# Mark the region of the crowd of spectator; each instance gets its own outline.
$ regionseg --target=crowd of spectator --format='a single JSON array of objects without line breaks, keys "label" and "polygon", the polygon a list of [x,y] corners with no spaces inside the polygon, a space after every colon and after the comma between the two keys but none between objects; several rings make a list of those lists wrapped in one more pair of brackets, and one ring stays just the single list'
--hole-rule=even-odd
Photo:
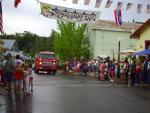
[{"label": "crowd of spectator", "polygon": [[2,85],[6,91],[12,91],[13,88],[14,93],[19,94],[20,94],[22,90],[24,93],[30,95],[33,90],[33,82],[32,69],[32,65],[25,62],[20,58],[20,55],[15,55],[17,56],[13,58],[9,52],[6,57],[1,57],[0,62],[0,85]]},{"label": "crowd of spectator", "polygon": [[149,84],[150,84],[150,56],[144,56],[146,57],[141,57],[145,59],[144,60],[140,58],[133,58],[133,59],[129,61],[128,58],[123,59],[119,61],[118,61],[114,59],[110,59],[110,57],[105,58],[101,58],[89,60],[81,59],[83,60],[72,60],[68,62],[65,63],[65,70],[71,73],[74,72],[78,72],[79,74],[80,75],[86,77],[90,74],[93,73],[97,79],[102,81],[106,80],[110,80],[111,82],[118,81],[123,81],[126,83],[124,84],[129,84],[129,80],[132,85]]}]

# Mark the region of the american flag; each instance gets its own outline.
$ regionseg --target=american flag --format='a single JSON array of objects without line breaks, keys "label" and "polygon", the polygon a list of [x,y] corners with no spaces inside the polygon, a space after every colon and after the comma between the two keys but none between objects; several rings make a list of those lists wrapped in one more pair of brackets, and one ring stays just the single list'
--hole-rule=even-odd
[{"label": "american flag", "polygon": [[78,4],[78,0],[72,0],[73,5],[74,4]]},{"label": "american flag", "polygon": [[118,2],[117,7],[117,8],[115,9],[120,10],[123,4],[123,2]]},{"label": "american flag", "polygon": [[122,24],[122,14],[121,10],[114,10],[115,21],[117,26],[121,26]]},{"label": "american flag", "polygon": [[150,14],[150,4],[147,4],[147,12],[146,10],[147,14]]},{"label": "american flag", "polygon": [[112,0],[108,0],[106,3],[105,8],[110,8],[110,7],[113,2]]},{"label": "american flag", "polygon": [[102,0],[96,0],[95,8],[99,8],[101,4]]},{"label": "american flag", "polygon": [[128,10],[132,7],[133,3],[128,3],[126,7],[126,10]]},{"label": "american flag", "polygon": [[91,0],[85,0],[84,3],[84,5],[89,5],[90,1]]},{"label": "american flag", "polygon": [[3,25],[2,12],[2,5],[0,0],[0,32],[3,33]]},{"label": "american flag", "polygon": [[137,9],[137,13],[141,13],[141,10],[143,6],[143,4],[138,4]]}]

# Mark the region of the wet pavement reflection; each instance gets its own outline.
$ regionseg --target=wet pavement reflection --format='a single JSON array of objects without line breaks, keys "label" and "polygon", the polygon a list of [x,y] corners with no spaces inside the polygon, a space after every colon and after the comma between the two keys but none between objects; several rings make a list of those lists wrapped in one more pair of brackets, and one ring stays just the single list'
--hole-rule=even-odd
[{"label": "wet pavement reflection", "polygon": [[34,75],[34,91],[32,95],[28,96],[29,95],[20,94],[16,94],[12,91],[13,92],[5,92],[1,87],[0,89],[0,93],[1,91],[2,95],[0,95],[0,113],[150,113],[150,90],[148,89],[136,87],[128,87],[120,85],[117,85],[108,81],[98,81],[93,79],[75,78],[69,78],[61,76],[62,75],[51,76],[43,74],[39,74],[41,75]]},{"label": "wet pavement reflection", "polygon": [[32,96],[28,96],[22,93],[20,94],[16,94],[12,91],[13,92],[7,92],[3,91],[3,93],[0,97],[0,102],[1,100],[0,105],[1,105],[0,108],[0,113],[33,113],[32,110]]}]

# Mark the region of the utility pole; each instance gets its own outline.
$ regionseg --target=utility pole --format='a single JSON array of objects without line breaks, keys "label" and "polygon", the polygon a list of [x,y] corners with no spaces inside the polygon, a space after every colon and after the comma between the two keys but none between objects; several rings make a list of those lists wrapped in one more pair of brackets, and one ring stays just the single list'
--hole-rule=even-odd
[{"label": "utility pole", "polygon": [[118,45],[118,60],[120,63],[120,40],[119,38]]}]

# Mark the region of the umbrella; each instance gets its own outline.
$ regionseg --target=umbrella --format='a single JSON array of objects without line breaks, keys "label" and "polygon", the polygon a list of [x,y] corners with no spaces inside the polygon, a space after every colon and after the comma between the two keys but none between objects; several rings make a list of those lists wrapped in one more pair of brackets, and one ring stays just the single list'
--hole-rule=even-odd
[{"label": "umbrella", "polygon": [[134,53],[133,56],[140,55],[150,55],[150,49],[148,49],[138,52]]},{"label": "umbrella", "polygon": [[129,50],[124,50],[119,53],[124,54],[131,55],[131,54],[136,52],[136,51],[132,49],[127,49]]},{"label": "umbrella", "polygon": [[103,58],[107,58],[109,56],[102,54],[101,54],[97,57]]}]

